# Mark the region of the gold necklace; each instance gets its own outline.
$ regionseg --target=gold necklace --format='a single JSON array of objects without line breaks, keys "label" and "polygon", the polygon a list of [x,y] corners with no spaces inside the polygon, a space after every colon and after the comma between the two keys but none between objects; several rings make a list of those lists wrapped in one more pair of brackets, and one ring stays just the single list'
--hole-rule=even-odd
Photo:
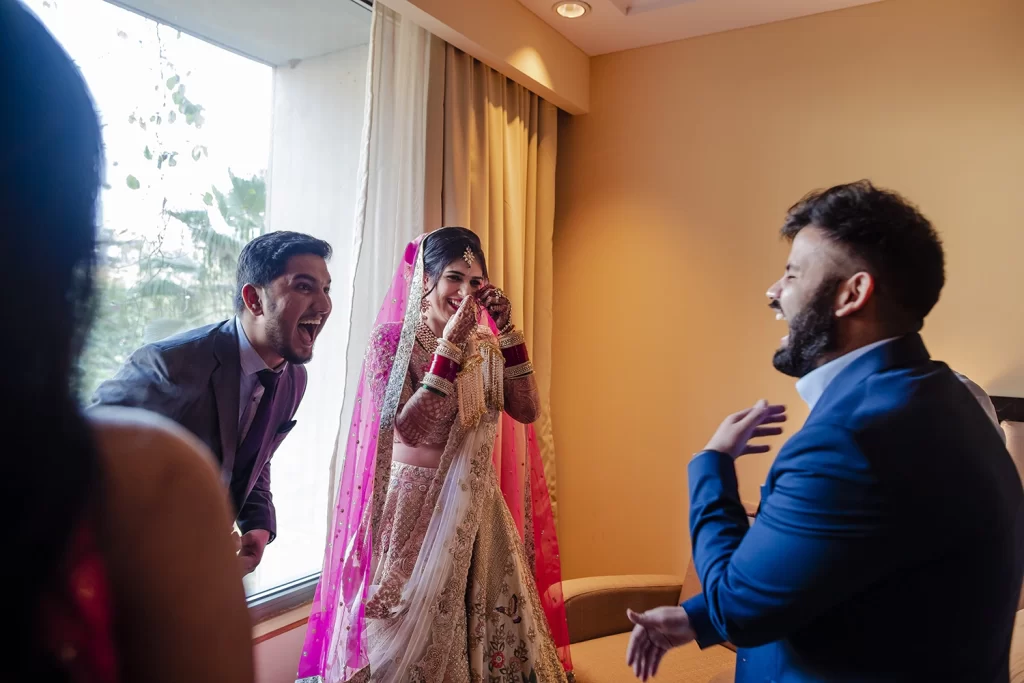
[{"label": "gold necklace", "polygon": [[428,353],[433,354],[437,351],[438,341],[436,337],[425,321],[420,320],[416,326],[415,335],[419,343]]}]

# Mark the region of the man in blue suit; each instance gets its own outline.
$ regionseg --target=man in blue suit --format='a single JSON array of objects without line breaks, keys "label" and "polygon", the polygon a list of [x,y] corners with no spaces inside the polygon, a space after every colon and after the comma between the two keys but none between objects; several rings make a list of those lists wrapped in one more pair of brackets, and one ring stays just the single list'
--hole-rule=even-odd
[{"label": "man in blue suit", "polygon": [[785,410],[762,401],[725,419],[708,444],[689,464],[690,518],[693,558],[704,591],[681,605],[629,615],[635,625],[626,658],[643,681],[655,673],[667,649],[695,640],[703,648],[728,640],[738,647],[736,681],[919,681],[1007,682],[1012,628],[1024,570],[1021,537],[1024,494],[1012,460],[988,417],[965,385],[945,364],[931,360],[918,333],[945,283],[942,245],[928,220],[901,197],[862,181],[809,195],[790,210],[781,233],[793,244],[784,276],[769,289],[770,305],[790,328],[773,360],[778,371],[799,378],[796,388],[811,410],[805,425],[785,444],[769,472],[756,522],[749,526],[738,492],[734,460],[745,453],[768,451],[768,446],[747,444],[751,439],[780,433]]}]

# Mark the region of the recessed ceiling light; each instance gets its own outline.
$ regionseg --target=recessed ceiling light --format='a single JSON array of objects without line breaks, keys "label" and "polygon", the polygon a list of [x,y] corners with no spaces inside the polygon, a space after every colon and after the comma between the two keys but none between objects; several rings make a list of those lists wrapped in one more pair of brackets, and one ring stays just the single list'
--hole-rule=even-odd
[{"label": "recessed ceiling light", "polygon": [[563,1],[556,4],[553,8],[556,13],[565,18],[569,19],[573,19],[581,17],[590,12],[591,8],[586,2],[577,1]]}]

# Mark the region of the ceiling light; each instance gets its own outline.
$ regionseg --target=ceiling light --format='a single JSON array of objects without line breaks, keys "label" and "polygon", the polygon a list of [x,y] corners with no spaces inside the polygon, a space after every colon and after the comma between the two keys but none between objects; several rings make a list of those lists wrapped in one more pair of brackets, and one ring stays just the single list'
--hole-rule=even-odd
[{"label": "ceiling light", "polygon": [[590,12],[590,6],[586,3],[578,0],[576,1],[563,1],[556,4],[553,8],[556,13],[565,18],[569,19],[573,19],[581,17]]}]

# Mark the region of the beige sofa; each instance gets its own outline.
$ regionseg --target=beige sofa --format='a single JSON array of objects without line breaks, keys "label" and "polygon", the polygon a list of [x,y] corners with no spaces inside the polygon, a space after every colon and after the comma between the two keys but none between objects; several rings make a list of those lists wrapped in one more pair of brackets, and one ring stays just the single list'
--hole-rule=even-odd
[{"label": "beige sofa", "polygon": [[[611,576],[569,580],[562,583],[570,636],[571,652],[577,683],[624,683],[637,680],[625,662],[626,649],[632,627],[626,615],[627,608],[642,611],[660,606],[677,604],[701,590],[692,563],[685,577],[653,575]],[[722,683],[733,680],[736,653],[726,646],[715,646],[702,651],[694,643],[670,652],[664,659],[656,679],[660,683]]]},{"label": "beige sofa", "polygon": [[[565,581],[563,587],[570,637],[572,659],[578,683],[629,683],[637,680],[625,662],[625,653],[632,625],[626,616],[627,607],[639,612],[659,606],[677,604],[701,590],[692,562],[685,577],[649,575],[595,577]],[[715,646],[702,651],[693,643],[669,653],[663,662],[655,683],[724,683],[734,680],[735,655],[730,646]],[[1010,659],[1010,683],[1024,683],[1024,591],[1021,593]],[[1024,478],[1024,422],[1003,422],[1003,428],[1007,435],[1007,446]],[[748,504],[748,513],[753,514]]]}]

